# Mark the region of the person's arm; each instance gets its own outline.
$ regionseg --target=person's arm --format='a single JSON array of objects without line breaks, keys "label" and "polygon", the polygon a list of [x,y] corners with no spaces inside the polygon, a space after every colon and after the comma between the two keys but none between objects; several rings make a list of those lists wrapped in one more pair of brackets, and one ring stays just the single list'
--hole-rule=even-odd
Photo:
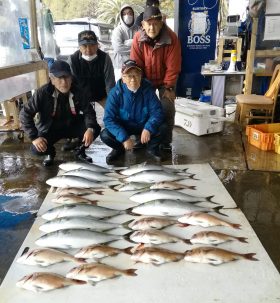
[{"label": "person's arm", "polygon": [[107,95],[109,94],[110,90],[114,87],[116,83],[115,82],[115,78],[113,65],[110,56],[107,54],[106,54],[104,67],[104,71],[105,81],[106,91]]},{"label": "person's arm", "polygon": [[138,43],[138,39],[140,34],[139,30],[134,36],[131,48],[130,55],[130,59],[135,60],[140,67],[144,70],[145,64],[143,54]]}]

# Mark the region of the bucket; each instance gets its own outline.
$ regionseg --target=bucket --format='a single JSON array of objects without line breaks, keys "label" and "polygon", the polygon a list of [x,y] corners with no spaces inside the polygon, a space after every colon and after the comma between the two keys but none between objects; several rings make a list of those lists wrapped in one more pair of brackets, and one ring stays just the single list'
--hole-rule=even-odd
[{"label": "bucket", "polygon": [[234,121],[235,119],[236,106],[238,105],[235,104],[227,104],[229,105],[225,105],[225,109],[226,117],[228,121]]}]

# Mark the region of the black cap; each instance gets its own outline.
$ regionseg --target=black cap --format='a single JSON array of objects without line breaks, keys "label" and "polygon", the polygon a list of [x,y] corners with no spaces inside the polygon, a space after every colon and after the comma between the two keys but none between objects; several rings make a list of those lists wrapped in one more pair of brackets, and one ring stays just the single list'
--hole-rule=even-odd
[{"label": "black cap", "polygon": [[159,6],[159,0],[147,0],[146,3],[147,8],[149,6]]},{"label": "black cap", "polygon": [[98,44],[98,41],[96,35],[93,31],[89,30],[87,30],[80,32],[78,35],[78,42],[79,46],[83,45],[94,44],[92,45]]},{"label": "black cap", "polygon": [[148,6],[150,7],[146,7],[143,15],[143,20],[146,21],[150,20],[151,19],[155,19],[162,20],[162,16],[161,12],[159,8],[154,6]]},{"label": "black cap", "polygon": [[54,75],[55,77],[59,78],[64,76],[69,77],[67,76],[72,76],[71,70],[69,64],[66,62],[61,60],[57,60],[51,65],[50,69],[50,73]]},{"label": "black cap", "polygon": [[140,71],[141,73],[142,71],[142,69],[137,65],[136,61],[130,59],[128,60],[127,60],[123,63],[121,71],[122,73],[126,73],[129,70],[133,68],[134,68]]}]

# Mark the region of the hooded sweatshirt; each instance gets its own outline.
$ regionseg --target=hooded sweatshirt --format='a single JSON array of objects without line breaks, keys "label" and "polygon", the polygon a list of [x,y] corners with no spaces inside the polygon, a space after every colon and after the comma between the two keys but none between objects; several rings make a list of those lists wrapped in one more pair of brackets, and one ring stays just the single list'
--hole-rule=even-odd
[{"label": "hooded sweatshirt", "polygon": [[[135,33],[138,29],[138,26],[135,25],[135,19],[134,12],[131,6],[126,4],[122,6],[120,13],[120,21],[119,25],[115,28],[112,34],[112,44],[114,52],[114,57],[113,62],[114,68],[121,68],[123,63],[124,62],[129,59],[130,55],[130,51],[133,37]],[[133,12],[133,22],[131,25],[127,25],[123,20],[122,11],[127,8],[131,8]]]}]

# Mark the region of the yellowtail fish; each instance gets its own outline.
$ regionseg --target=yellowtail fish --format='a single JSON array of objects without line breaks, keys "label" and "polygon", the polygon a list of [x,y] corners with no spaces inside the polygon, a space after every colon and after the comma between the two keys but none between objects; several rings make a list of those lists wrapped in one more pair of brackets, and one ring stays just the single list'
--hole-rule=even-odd
[{"label": "yellowtail fish", "polygon": [[120,269],[107,265],[99,263],[89,263],[74,268],[69,271],[66,275],[67,278],[75,279],[85,281],[93,285],[103,280],[110,279],[120,276],[124,275],[127,276],[136,276],[138,275],[134,272],[138,269],[126,269],[124,270]]},{"label": "yellowtail fish", "polygon": [[57,188],[56,195],[58,197],[66,195],[71,195],[82,196],[86,195],[95,194],[101,195],[103,194],[103,190],[97,190],[82,188],[69,187],[67,188]]},{"label": "yellowtail fish", "polygon": [[161,170],[157,170],[153,171],[154,170],[149,170],[147,171],[142,171],[129,176],[123,179],[125,182],[129,182],[148,183],[155,183],[165,181],[170,181],[181,180],[185,178],[179,175],[167,172]]},{"label": "yellowtail fish", "polygon": [[[143,217],[145,218],[136,219],[127,226],[133,230],[137,230],[156,229],[161,229],[171,225],[177,224],[181,226],[183,226],[183,224],[178,223],[178,221],[177,220],[160,217]],[[187,226],[189,225],[184,225]]]},{"label": "yellowtail fish", "polygon": [[67,253],[57,250],[46,248],[38,248],[40,249],[35,249],[30,252],[28,251],[22,255],[22,256],[17,259],[17,262],[21,264],[40,266],[46,267],[54,264],[66,261],[76,262],[77,263],[83,264],[86,262],[82,259],[79,259]]},{"label": "yellowtail fish", "polygon": [[227,242],[232,241],[236,241],[236,240],[243,243],[248,243],[247,238],[243,237],[238,237],[218,232],[212,231],[202,231],[195,234],[191,237],[190,242],[193,244],[203,244],[218,245]]},{"label": "yellowtail fish", "polygon": [[65,171],[67,171],[79,169],[85,169],[90,170],[95,172],[106,173],[114,172],[115,171],[104,167],[93,164],[82,162],[76,161],[78,162],[69,162],[63,163],[59,165],[59,168]]},{"label": "yellowtail fish", "polygon": [[55,198],[52,199],[52,202],[60,204],[74,204],[78,203],[87,204],[91,204],[95,205],[97,204],[97,200],[91,200],[84,197],[74,195],[70,194],[68,195],[60,195],[59,197]]},{"label": "yellowtail fish", "polygon": [[102,245],[92,245],[83,248],[78,251],[75,255],[76,258],[91,259],[91,258],[96,259],[101,259],[110,256],[115,256],[121,253],[123,253],[131,255],[133,251],[131,251],[133,247],[128,247],[123,249],[115,248],[110,246]]},{"label": "yellowtail fish", "polygon": [[179,261],[183,259],[185,255],[184,253],[179,253],[169,250],[161,248],[153,247],[144,247],[136,250],[131,257],[131,259],[137,262],[148,263],[150,263],[156,265],[160,265],[166,263]]},{"label": "yellowtail fish", "polygon": [[43,292],[61,288],[72,285],[79,285],[87,283],[83,281],[66,278],[60,275],[53,273],[40,272],[36,272],[29,275],[25,276],[20,280],[16,283],[16,286],[22,288],[33,291],[34,292]]},{"label": "yellowtail fish", "polygon": [[150,189],[161,189],[178,190],[187,189],[196,190],[196,186],[192,186],[181,184],[177,182],[174,182],[165,181],[157,183],[156,183],[151,186],[150,185]]},{"label": "yellowtail fish", "polygon": [[254,259],[255,253],[252,253],[242,254],[226,250],[218,248],[210,247],[199,247],[194,249],[186,251],[184,259],[189,262],[200,263],[206,263],[214,265],[218,265],[220,264],[242,259],[246,260],[257,261],[259,260],[255,258]]},{"label": "yellowtail fish", "polygon": [[178,219],[178,221],[184,224],[206,227],[219,226],[231,227],[236,229],[240,229],[241,225],[229,222],[228,222],[210,214],[202,212],[192,212],[187,214],[186,214]]}]

